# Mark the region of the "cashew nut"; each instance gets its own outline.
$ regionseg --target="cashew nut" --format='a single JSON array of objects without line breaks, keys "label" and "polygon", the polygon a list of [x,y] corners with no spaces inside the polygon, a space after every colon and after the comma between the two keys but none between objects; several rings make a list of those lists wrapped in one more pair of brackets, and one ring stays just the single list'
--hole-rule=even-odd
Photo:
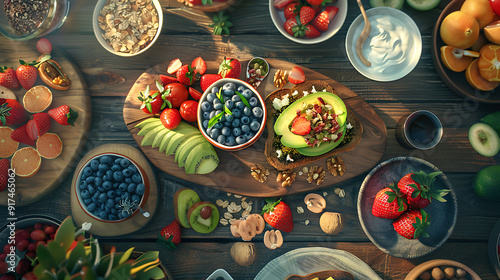
[{"label": "cashew nut", "polygon": [[265,246],[270,249],[275,249],[281,247],[283,243],[283,238],[281,232],[278,230],[269,230],[265,232],[265,233],[263,241]]},{"label": "cashew nut", "polygon": [[326,202],[324,198],[320,195],[318,194],[313,193],[309,194],[305,197],[304,202],[309,210],[314,213],[321,213],[326,207]]}]

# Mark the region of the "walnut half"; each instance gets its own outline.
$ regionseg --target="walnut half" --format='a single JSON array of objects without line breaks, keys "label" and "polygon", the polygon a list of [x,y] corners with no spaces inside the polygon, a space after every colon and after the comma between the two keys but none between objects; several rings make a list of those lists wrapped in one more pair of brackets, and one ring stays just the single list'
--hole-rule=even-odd
[{"label": "walnut half", "polygon": [[279,183],[281,187],[285,187],[289,186],[295,181],[296,173],[296,172],[290,169],[291,170],[287,170],[280,172],[279,173],[276,180]]},{"label": "walnut half", "polygon": [[338,175],[342,176],[345,174],[345,170],[346,170],[345,164],[341,158],[337,156],[338,157],[333,157],[333,156],[327,159],[327,166],[329,173],[333,175],[334,176],[338,176]]},{"label": "walnut half", "polygon": [[314,166],[309,169],[307,180],[308,183],[313,183],[311,182],[316,181],[316,184],[319,185],[324,181],[325,176],[326,172],[324,171],[322,167]]},{"label": "walnut half", "polygon": [[269,173],[268,169],[264,168],[261,164],[257,164],[257,165],[251,168],[251,175],[258,181],[262,183],[266,181],[268,181],[267,180]]}]

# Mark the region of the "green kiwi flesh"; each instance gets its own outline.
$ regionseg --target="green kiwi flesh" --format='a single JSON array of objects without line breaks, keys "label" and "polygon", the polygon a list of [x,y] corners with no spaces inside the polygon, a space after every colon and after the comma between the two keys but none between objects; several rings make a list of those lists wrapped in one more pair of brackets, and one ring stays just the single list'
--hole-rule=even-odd
[{"label": "green kiwi flesh", "polygon": [[[209,233],[213,231],[217,227],[219,220],[219,213],[217,207],[213,203],[204,201],[193,204],[188,211],[188,219],[191,226],[196,232],[201,233]],[[201,214],[201,209],[206,206],[212,207],[212,215],[208,219],[204,219],[200,216]]]},{"label": "green kiwi flesh", "polygon": [[191,228],[188,218],[188,211],[191,206],[201,201],[197,193],[191,189],[185,188],[177,191],[174,195],[174,212],[176,220],[185,228]]}]

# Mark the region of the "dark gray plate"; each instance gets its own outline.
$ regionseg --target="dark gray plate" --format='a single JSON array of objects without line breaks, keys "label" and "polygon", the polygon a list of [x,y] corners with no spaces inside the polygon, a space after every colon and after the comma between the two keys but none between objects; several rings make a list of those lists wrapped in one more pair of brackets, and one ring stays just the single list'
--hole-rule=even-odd
[{"label": "dark gray plate", "polygon": [[499,251],[500,243],[500,219],[494,226],[490,233],[488,245],[488,253],[490,261],[491,264],[495,272],[500,279],[500,262],[499,255],[500,249]]},{"label": "dark gray plate", "polygon": [[394,182],[397,183],[405,174],[421,171],[428,173],[440,170],[433,165],[422,159],[410,157],[397,157],[386,161],[376,166],[366,177],[361,186],[358,197],[358,215],[363,229],[371,241],[382,251],[393,256],[407,259],[420,257],[425,255],[440,247],[450,236],[455,226],[457,218],[457,199],[452,187],[446,176],[443,174],[436,176],[435,186],[439,189],[449,189],[452,191],[444,198],[448,201],[444,203],[435,200],[428,206],[424,209],[429,216],[431,225],[426,229],[430,237],[426,238],[422,237],[416,240],[409,240],[399,235],[393,228],[392,224],[393,220],[380,218],[373,216],[372,211],[373,202],[377,192],[389,184]]}]

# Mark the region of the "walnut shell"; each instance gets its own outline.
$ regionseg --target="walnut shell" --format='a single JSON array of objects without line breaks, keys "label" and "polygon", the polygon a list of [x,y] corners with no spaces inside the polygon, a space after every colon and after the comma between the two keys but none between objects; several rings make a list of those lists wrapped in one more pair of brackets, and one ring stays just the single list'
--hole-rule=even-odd
[{"label": "walnut shell", "polygon": [[326,212],[321,215],[320,220],[321,221],[319,221],[321,229],[326,233],[330,235],[334,235],[339,233],[341,232],[343,228],[344,222],[342,215],[339,213],[330,212]]},{"label": "walnut shell", "polygon": [[236,242],[232,247],[230,251],[231,256],[234,261],[238,264],[242,266],[248,266],[252,265],[255,260],[257,256],[257,249],[255,244],[254,243],[244,242]]}]

